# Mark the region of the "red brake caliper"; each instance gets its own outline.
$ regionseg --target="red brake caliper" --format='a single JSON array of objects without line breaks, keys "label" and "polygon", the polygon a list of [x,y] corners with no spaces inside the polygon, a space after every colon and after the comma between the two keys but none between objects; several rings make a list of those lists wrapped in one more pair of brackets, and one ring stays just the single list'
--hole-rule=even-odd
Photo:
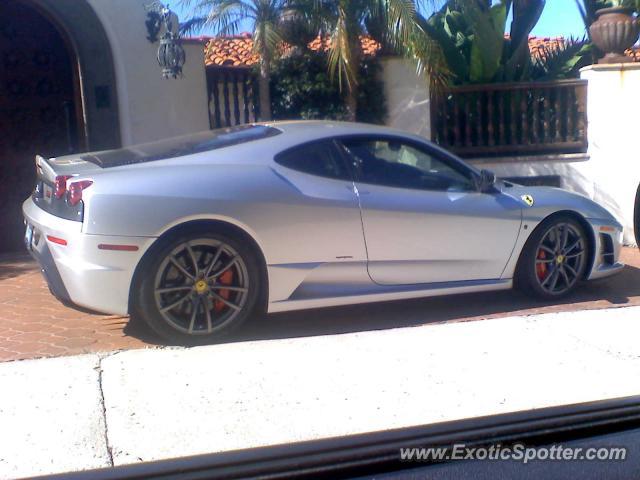
[{"label": "red brake caliper", "polygon": [[[217,282],[224,285],[231,285],[233,282],[233,270],[229,269],[220,276]],[[219,312],[223,310],[226,306],[223,301],[217,300],[214,303],[214,308],[215,312]],[[226,300],[228,300],[231,292],[223,289],[217,292],[220,296]]]},{"label": "red brake caliper", "polygon": [[[536,272],[539,279],[540,280],[544,280],[546,276],[547,272],[547,264],[545,263],[538,263],[536,266]],[[537,257],[539,259],[546,259],[546,254],[541,248],[538,252]]]}]

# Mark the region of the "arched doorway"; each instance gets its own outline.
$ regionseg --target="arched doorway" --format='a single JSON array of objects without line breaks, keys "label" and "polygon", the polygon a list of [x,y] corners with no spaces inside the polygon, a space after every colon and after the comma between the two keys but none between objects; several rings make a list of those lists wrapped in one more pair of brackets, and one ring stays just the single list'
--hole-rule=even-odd
[{"label": "arched doorway", "polygon": [[29,196],[35,182],[34,156],[38,154],[49,157],[64,155],[86,149],[86,137],[76,58],[70,40],[59,26],[42,10],[27,2],[19,0],[3,0],[0,4],[0,131],[0,228],[0,252],[21,249],[22,227],[21,203]]}]

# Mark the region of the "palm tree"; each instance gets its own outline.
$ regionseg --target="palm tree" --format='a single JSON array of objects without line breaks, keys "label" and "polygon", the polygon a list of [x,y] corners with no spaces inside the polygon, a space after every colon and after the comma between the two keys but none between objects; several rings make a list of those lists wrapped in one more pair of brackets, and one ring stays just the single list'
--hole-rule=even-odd
[{"label": "palm tree", "polygon": [[210,27],[217,35],[236,35],[242,22],[248,20],[253,23],[253,50],[259,55],[259,78],[258,83],[260,116],[261,120],[266,121],[271,119],[271,103],[269,86],[270,78],[271,63],[282,40],[279,28],[279,22],[283,13],[286,9],[286,0],[181,0],[182,5],[191,9],[194,15],[181,26],[182,33],[198,32]]},{"label": "palm tree", "polygon": [[[332,78],[337,78],[341,90],[346,87],[346,104],[348,120],[356,120],[357,101],[359,90],[359,68],[362,55],[361,36],[370,35],[386,48],[402,52],[417,59],[420,68],[439,77],[438,68],[443,63],[438,61],[437,45],[423,38],[418,42],[419,27],[416,0],[297,0],[289,5],[305,12],[314,11],[312,16],[320,27],[320,34],[329,36],[330,42],[328,57],[328,67]],[[435,7],[442,0],[424,0],[428,5]]]}]

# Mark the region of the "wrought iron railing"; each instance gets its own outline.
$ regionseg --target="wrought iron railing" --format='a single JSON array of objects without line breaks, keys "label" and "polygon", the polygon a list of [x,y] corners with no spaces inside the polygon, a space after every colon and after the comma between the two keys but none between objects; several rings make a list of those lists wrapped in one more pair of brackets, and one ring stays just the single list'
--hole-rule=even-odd
[{"label": "wrought iron railing", "polygon": [[259,117],[258,106],[259,105],[257,84],[251,68],[234,66],[208,66],[206,70],[209,105],[210,128],[217,128],[253,122]]},{"label": "wrought iron railing", "polygon": [[587,127],[586,110],[587,82],[580,80],[562,80],[550,82],[528,82],[462,86],[450,88],[432,95],[431,115],[432,139],[440,145],[464,157],[478,157],[585,152],[587,148]]}]

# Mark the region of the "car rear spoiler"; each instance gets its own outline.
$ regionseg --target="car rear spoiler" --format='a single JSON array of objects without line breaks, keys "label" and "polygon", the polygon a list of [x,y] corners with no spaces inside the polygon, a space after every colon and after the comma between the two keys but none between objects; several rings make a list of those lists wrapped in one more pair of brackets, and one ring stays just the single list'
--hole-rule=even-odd
[{"label": "car rear spoiler", "polygon": [[38,178],[40,178],[52,184],[55,181],[56,173],[52,166],[49,163],[47,159],[39,155],[36,155],[35,160],[36,170]]}]

